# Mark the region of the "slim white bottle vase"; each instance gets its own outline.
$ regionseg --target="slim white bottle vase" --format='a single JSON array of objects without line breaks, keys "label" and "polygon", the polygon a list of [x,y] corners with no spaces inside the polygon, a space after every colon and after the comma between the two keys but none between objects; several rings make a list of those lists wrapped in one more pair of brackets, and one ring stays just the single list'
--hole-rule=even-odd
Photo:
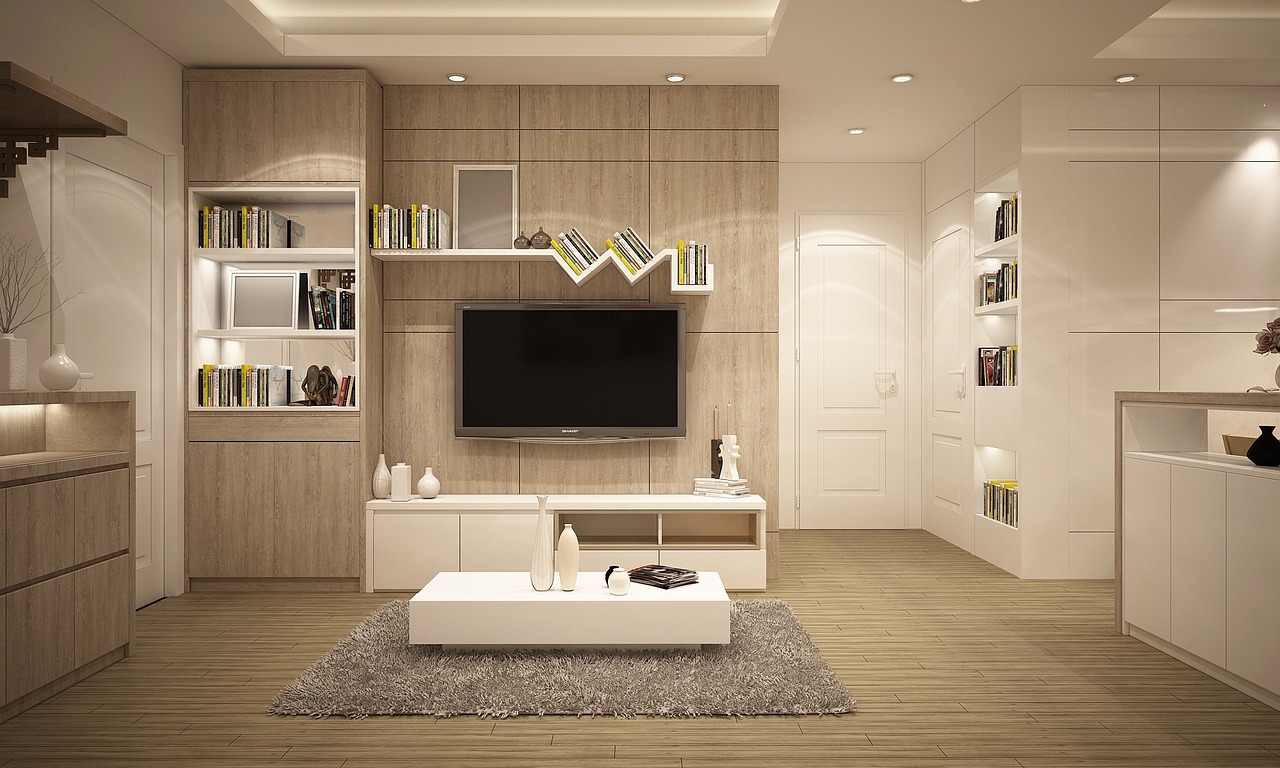
[{"label": "slim white bottle vase", "polygon": [[539,510],[534,536],[530,576],[533,589],[540,592],[550,590],[554,580],[554,555],[552,533],[547,513],[547,495],[537,495]]},{"label": "slim white bottle vase", "polygon": [[579,542],[571,524],[566,523],[558,540],[557,557],[557,568],[562,591],[573,591],[576,587],[579,565]]}]

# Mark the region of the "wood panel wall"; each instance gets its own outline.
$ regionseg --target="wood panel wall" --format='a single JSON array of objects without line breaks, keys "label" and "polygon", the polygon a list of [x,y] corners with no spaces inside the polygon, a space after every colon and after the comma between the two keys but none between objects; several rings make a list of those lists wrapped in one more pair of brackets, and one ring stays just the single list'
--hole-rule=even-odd
[{"label": "wood panel wall", "polygon": [[[388,263],[383,269],[384,431],[416,471],[432,466],[446,493],[531,493],[548,492],[665,493],[690,491],[693,477],[708,474],[713,406],[720,405],[722,433],[730,401],[743,454],[742,472],[769,503],[769,545],[776,553],[778,484],[777,87],[763,86],[385,86],[382,203],[400,207],[419,202],[452,212],[453,164],[519,164],[519,221],[526,236],[541,228],[552,234],[575,226],[596,246],[624,226],[636,227],[656,250],[689,238],[708,243],[716,288],[711,296],[672,297],[666,265],[633,287],[611,269],[578,289],[554,263]],[[453,438],[453,304],[461,300],[681,300],[687,304],[688,358],[687,436],[686,440],[579,445],[536,445]]]}]

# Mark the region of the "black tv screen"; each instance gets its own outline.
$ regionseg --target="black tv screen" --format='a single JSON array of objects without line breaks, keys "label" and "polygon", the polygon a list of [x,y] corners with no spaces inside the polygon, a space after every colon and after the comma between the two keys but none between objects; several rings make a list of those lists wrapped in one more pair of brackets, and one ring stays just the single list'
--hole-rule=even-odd
[{"label": "black tv screen", "polygon": [[685,305],[547,303],[455,305],[455,436],[551,440],[684,437],[685,433]]}]

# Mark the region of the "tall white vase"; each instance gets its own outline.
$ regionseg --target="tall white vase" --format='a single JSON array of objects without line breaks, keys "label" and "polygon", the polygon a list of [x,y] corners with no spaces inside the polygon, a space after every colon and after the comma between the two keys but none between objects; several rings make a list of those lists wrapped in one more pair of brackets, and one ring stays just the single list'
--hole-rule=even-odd
[{"label": "tall white vase", "polygon": [[38,372],[40,380],[46,389],[53,391],[64,391],[72,389],[79,382],[79,370],[77,365],[66,355],[65,344],[54,344],[53,354],[45,361],[41,365]]},{"label": "tall white vase", "polygon": [[433,473],[432,467],[427,467],[423,475],[419,480],[417,484],[417,492],[419,497],[425,499],[431,499],[436,497],[442,488],[439,480]]},{"label": "tall white vase", "polygon": [[387,499],[391,494],[391,476],[385,461],[385,454],[380,454],[377,465],[372,478],[372,488],[374,499]]},{"label": "tall white vase", "polygon": [[27,341],[23,338],[16,337],[11,333],[0,334],[0,391],[6,391],[25,390],[27,386]]},{"label": "tall white vase", "polygon": [[552,531],[547,512],[547,496],[540,494],[537,498],[539,507],[537,522],[534,535],[530,575],[532,587],[536,591],[548,591],[552,586],[555,577]]},{"label": "tall white vase", "polygon": [[410,465],[400,462],[390,468],[391,480],[391,501],[402,502],[409,501],[412,494],[412,471]]},{"label": "tall white vase", "polygon": [[566,523],[558,541],[557,554],[557,569],[560,581],[560,586],[563,591],[572,591],[576,588],[579,566],[579,542],[571,524]]}]

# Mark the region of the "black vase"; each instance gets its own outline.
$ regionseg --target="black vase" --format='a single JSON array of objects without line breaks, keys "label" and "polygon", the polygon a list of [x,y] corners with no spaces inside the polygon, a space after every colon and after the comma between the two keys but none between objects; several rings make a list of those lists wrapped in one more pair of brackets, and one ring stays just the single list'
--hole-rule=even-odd
[{"label": "black vase", "polygon": [[1260,426],[1261,434],[1253,443],[1248,450],[1246,455],[1254,464],[1260,466],[1275,467],[1280,466],[1280,442],[1274,434],[1275,426]]}]

